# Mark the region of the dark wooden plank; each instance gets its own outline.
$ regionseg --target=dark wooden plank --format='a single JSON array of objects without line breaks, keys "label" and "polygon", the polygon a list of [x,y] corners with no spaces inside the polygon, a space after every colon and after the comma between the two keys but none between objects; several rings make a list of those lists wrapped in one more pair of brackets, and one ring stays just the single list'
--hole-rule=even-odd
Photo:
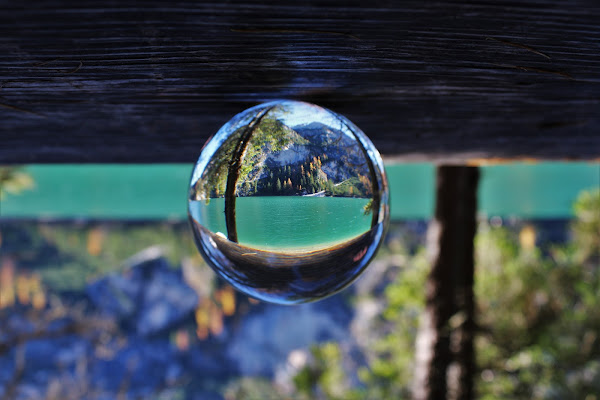
[{"label": "dark wooden plank", "polygon": [[205,140],[234,114],[256,103],[278,98],[299,99],[323,105],[349,117],[371,137],[384,155],[407,160],[463,161],[479,157],[518,157],[591,159],[600,157],[600,3],[594,0],[561,2],[544,1],[422,2],[320,2],[316,7],[289,0],[255,3],[241,2],[214,3],[149,1],[142,3],[127,1],[43,1],[21,2],[1,0],[0,21],[0,163],[83,162],[194,162]]}]

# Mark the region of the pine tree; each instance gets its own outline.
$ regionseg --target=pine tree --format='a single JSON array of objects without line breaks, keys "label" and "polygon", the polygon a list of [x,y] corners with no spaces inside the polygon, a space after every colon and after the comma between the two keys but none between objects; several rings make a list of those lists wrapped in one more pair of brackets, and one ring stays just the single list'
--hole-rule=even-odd
[{"label": "pine tree", "polygon": [[280,179],[278,178],[276,182],[276,191],[277,193],[281,192],[282,188],[282,185]]},{"label": "pine tree", "polygon": [[313,176],[311,175],[308,182],[308,186],[310,193],[314,193],[315,191],[315,182]]}]

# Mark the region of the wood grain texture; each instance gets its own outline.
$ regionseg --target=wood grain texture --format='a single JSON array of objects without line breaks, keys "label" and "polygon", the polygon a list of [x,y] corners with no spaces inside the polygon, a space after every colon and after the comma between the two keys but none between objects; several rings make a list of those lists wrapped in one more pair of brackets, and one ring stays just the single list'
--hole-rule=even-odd
[{"label": "wood grain texture", "polygon": [[465,161],[473,158],[514,157],[589,159],[600,158],[600,3],[594,0],[559,2],[546,1],[422,2],[363,1],[359,2],[320,2],[314,6],[289,0],[255,3],[244,2],[148,1],[76,1],[72,0],[19,2],[0,0],[0,163],[85,162],[194,162],[207,138],[236,113],[260,102],[281,98],[311,101],[343,114],[361,127],[385,156],[406,160]]}]

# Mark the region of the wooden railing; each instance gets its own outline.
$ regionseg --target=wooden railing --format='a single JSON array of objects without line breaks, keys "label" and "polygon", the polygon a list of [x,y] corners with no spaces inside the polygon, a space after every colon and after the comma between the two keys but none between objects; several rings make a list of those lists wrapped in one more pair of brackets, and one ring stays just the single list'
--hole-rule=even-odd
[{"label": "wooden railing", "polygon": [[277,98],[298,99],[316,103],[343,114],[363,129],[387,158],[462,163],[492,158],[597,159],[600,155],[600,23],[600,2],[589,0],[562,2],[541,1],[464,3],[458,2],[325,2],[315,8],[289,0],[266,2],[179,2],[85,1],[63,0],[50,3],[41,1],[4,3],[0,19],[0,163],[85,162],[194,162],[207,138],[232,116],[251,105]]}]

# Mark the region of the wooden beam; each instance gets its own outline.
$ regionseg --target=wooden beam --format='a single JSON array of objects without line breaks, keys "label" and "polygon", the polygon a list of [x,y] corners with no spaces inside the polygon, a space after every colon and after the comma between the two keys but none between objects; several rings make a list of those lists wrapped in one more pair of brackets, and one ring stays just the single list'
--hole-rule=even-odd
[{"label": "wooden beam", "polygon": [[533,0],[522,1],[442,2],[321,2],[318,7],[287,0],[254,3],[237,1],[207,3],[185,0],[176,2],[90,1],[61,0],[21,2],[1,1],[0,9],[0,163],[85,162],[194,162],[207,138],[236,113],[260,102],[280,98],[310,101],[343,114],[361,127],[385,156],[406,160],[461,162],[488,157],[594,159],[600,157],[600,4],[596,0],[560,2]]}]

